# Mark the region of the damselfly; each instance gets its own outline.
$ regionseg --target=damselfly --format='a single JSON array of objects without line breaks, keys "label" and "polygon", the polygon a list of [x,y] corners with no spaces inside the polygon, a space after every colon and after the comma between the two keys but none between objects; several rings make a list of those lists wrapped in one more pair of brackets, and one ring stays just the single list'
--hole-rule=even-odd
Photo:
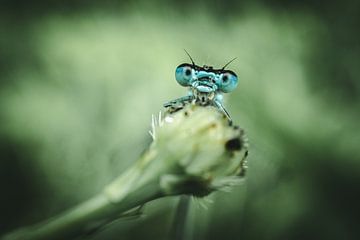
[{"label": "damselfly", "polygon": [[188,87],[188,94],[185,96],[168,102],[164,104],[164,107],[168,109],[169,112],[173,112],[183,108],[187,104],[191,103],[205,106],[210,105],[217,107],[228,119],[230,123],[232,121],[230,116],[223,105],[223,93],[228,93],[232,91],[237,87],[238,81],[236,73],[230,70],[224,70],[235,58],[228,62],[225,66],[220,69],[215,69],[211,66],[204,65],[202,67],[195,64],[189,53],[185,50],[191,61],[191,64],[187,63],[183,63],[176,68],[175,75],[176,80],[181,86]]}]

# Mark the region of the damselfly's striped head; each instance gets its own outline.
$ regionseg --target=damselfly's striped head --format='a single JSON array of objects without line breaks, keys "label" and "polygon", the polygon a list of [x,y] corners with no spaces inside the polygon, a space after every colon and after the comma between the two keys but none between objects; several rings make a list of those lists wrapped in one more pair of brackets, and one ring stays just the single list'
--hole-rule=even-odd
[{"label": "damselfly's striped head", "polygon": [[195,64],[190,55],[186,52],[189,56],[191,60],[191,64],[187,63],[183,63],[176,68],[175,75],[176,81],[181,85],[187,87],[191,87],[201,93],[207,93],[218,92],[227,93],[232,91],[236,88],[238,83],[238,79],[236,73],[230,70],[225,70],[225,68],[228,64],[234,60],[234,59],[227,63],[223,68],[219,69],[214,69],[213,67],[204,65],[202,67]]}]

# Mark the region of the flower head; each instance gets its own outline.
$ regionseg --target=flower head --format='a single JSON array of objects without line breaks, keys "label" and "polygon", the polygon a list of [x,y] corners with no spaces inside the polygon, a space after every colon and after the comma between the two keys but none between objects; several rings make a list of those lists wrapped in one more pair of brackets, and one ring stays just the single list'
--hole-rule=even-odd
[{"label": "flower head", "polygon": [[156,124],[152,132],[155,137],[152,146],[158,150],[158,158],[162,160],[165,165],[172,166],[176,166],[176,171],[162,176],[161,183],[165,191],[172,193],[177,193],[181,191],[196,195],[205,195],[214,190],[234,184],[245,174],[245,159],[247,155],[247,141],[243,130],[237,126],[231,125],[226,117],[219,111],[215,108],[211,106],[206,107],[189,104],[179,111],[167,115]]}]

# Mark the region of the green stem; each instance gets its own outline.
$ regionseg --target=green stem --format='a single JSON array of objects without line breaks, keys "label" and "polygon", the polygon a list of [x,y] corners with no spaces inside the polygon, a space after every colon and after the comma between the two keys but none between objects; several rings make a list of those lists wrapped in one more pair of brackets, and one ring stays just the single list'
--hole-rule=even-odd
[{"label": "green stem", "polygon": [[103,192],[84,202],[64,213],[45,222],[32,226],[23,228],[15,231],[3,237],[4,240],[12,240],[19,239],[23,240],[58,239],[70,239],[91,232],[108,223],[120,217],[121,214],[133,208],[144,204],[150,201],[163,196],[158,180],[159,172],[155,172],[145,184],[139,184],[139,177],[151,162],[149,157],[154,158],[146,153],[138,163],[116,179],[105,188]]},{"label": "green stem", "polygon": [[190,205],[190,196],[186,195],[181,195],[180,198],[175,214],[174,219],[173,225],[170,234],[170,239],[177,240],[182,240],[186,239],[188,231],[187,230],[187,224],[188,216]]}]

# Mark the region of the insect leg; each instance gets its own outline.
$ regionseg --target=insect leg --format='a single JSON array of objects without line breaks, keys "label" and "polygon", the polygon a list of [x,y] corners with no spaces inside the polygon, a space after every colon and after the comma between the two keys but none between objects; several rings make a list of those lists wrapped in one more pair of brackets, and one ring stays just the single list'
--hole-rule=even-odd
[{"label": "insect leg", "polygon": [[219,99],[215,98],[213,102],[214,102],[214,103],[223,113],[228,119],[231,125],[232,121],[232,120],[229,114],[224,107]]},{"label": "insect leg", "polygon": [[194,98],[194,96],[192,95],[188,95],[183,97],[164,103],[163,105],[165,108],[170,107],[172,107],[178,105],[183,105],[183,106],[187,103],[192,101]]},{"label": "insect leg", "polygon": [[164,104],[163,105],[166,109],[167,107],[167,112],[171,114],[172,113],[176,112],[184,108],[185,105],[190,103],[193,101],[194,97],[193,95],[188,95],[171,101]]}]

